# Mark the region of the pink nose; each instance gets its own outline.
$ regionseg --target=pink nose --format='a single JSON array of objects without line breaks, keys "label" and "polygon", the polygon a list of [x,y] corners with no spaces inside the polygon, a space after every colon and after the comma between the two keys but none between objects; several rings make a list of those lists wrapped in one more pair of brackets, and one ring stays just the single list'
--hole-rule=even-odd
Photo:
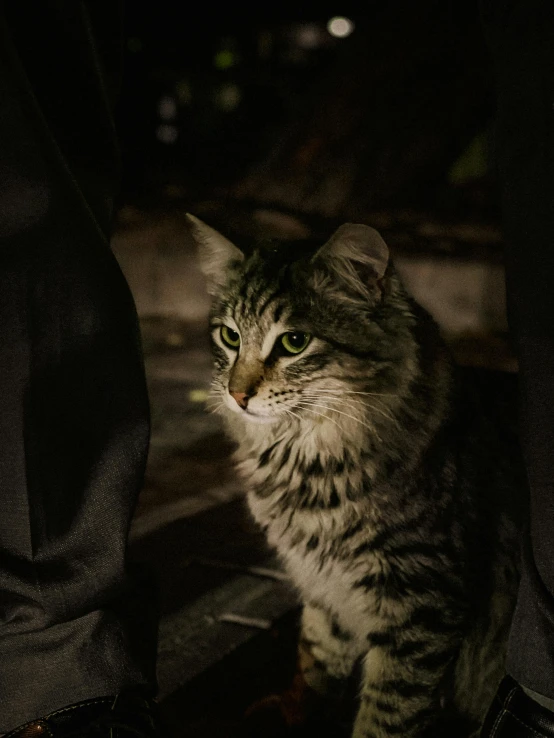
[{"label": "pink nose", "polygon": [[234,398],[237,403],[242,409],[246,409],[248,403],[249,397],[246,393],[236,392],[230,392],[230,395]]}]

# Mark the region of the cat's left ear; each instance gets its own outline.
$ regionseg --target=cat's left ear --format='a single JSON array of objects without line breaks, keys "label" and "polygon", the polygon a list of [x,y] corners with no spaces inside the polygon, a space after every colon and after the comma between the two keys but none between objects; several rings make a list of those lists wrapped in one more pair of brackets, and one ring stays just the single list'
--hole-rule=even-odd
[{"label": "cat's left ear", "polygon": [[380,281],[383,277],[389,262],[389,249],[379,233],[374,229],[365,225],[348,223],[341,226],[337,230],[326,243],[313,257],[313,266],[323,265],[326,272],[330,273],[352,291],[366,297],[380,286]]},{"label": "cat's left ear", "polygon": [[229,269],[233,263],[244,261],[244,253],[218,232],[192,214],[187,213],[187,218],[191,227],[191,232],[198,247],[198,252],[201,269],[207,280],[208,293],[216,295],[227,280]]}]

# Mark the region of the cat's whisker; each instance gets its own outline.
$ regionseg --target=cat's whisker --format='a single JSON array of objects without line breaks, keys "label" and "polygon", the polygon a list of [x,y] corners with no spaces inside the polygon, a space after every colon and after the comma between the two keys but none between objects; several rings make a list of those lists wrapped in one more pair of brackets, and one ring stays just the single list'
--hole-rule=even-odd
[{"label": "cat's whisker", "polygon": [[302,420],[301,416],[289,409],[285,409],[285,413],[294,417],[300,421],[301,423],[302,421]]},{"label": "cat's whisker", "polygon": [[368,406],[367,401],[350,398],[338,397],[328,395],[324,397],[317,395],[306,394],[301,396],[308,401],[324,401],[330,403],[335,403],[347,406],[350,406],[353,411],[357,408],[355,406],[367,408]]},{"label": "cat's whisker", "polygon": [[314,388],[313,391],[329,393],[352,394],[364,395],[368,396],[379,397],[397,397],[397,393],[381,393],[349,390],[341,388],[333,389]]},{"label": "cat's whisker", "polygon": [[[302,410],[308,410],[316,415],[327,420],[331,423],[333,423],[342,431],[343,429],[341,425],[335,418],[331,418],[324,413],[320,413],[315,411],[311,409],[314,403],[303,402],[302,400],[296,404],[297,407],[301,407]],[[319,407],[327,407],[322,405]]]},{"label": "cat's whisker", "polygon": [[[396,417],[391,413],[386,410],[371,403],[367,401],[361,403],[368,409],[378,414],[382,417],[385,418],[393,423],[399,428],[399,423]],[[347,398],[346,401],[343,401],[347,408],[354,409],[351,404],[353,400]]]},{"label": "cat's whisker", "polygon": [[[327,394],[324,396],[314,393],[303,393],[302,396],[308,399],[317,400],[328,400],[340,402],[346,404],[353,404],[375,408],[379,413],[379,410],[373,403],[378,402],[382,408],[380,412],[384,413],[390,420],[396,422],[396,420],[392,414],[388,414],[387,411],[390,406],[378,396],[373,397],[369,394],[368,399],[341,395]],[[369,399],[374,400],[371,405],[368,401]]]},{"label": "cat's whisker", "polygon": [[393,397],[393,395],[380,395],[376,393],[355,393],[343,392],[340,390],[311,390],[304,390],[301,392],[302,396],[325,397],[333,397],[341,399],[347,397],[352,401],[365,402],[361,397],[351,397],[352,394],[361,395],[365,397],[369,397],[383,403],[387,402],[381,397]]},{"label": "cat's whisker", "polygon": [[338,421],[328,416],[323,413],[318,412],[314,410],[309,406],[306,405],[303,409],[310,412],[319,417],[321,417],[330,422],[336,425],[342,433],[342,427]]},{"label": "cat's whisker", "polygon": [[218,405],[206,408],[208,412],[209,412],[213,414],[220,414],[225,408],[225,407],[223,403],[219,403]]},{"label": "cat's whisker", "polygon": [[391,421],[396,427],[400,429],[401,427],[400,423],[397,417],[393,414],[387,412],[381,408],[377,407],[374,405],[370,405],[370,409]]},{"label": "cat's whisker", "polygon": [[375,433],[375,429],[373,426],[363,422],[363,421],[355,416],[327,405],[305,401],[301,401],[297,403],[298,405],[303,404],[306,406],[323,408],[329,411],[342,415],[351,419]]},{"label": "cat's whisker", "polygon": [[216,392],[210,392],[210,393],[204,404],[205,408],[211,411],[213,407],[219,408],[224,407],[223,395],[221,391]]},{"label": "cat's whisker", "polygon": [[[385,418],[398,426],[398,421],[395,416],[391,413],[387,412],[386,410],[366,401],[367,402],[360,403],[368,409],[377,413],[381,416]],[[346,401],[343,401],[345,406],[353,410],[356,409],[351,406],[352,400],[347,399]]]},{"label": "cat's whisker", "polygon": [[[322,397],[322,393],[312,392],[302,392],[302,397],[307,397],[313,399],[320,399],[324,400],[333,399],[343,401],[353,402],[358,404],[365,405],[367,400],[356,397],[349,397],[346,393],[342,394],[326,394]],[[373,399],[386,405],[385,401],[380,399],[379,397],[372,397],[370,394],[369,396]]]},{"label": "cat's whisker", "polygon": [[374,411],[399,426],[398,420],[391,413],[387,413],[384,409],[375,406],[367,401],[351,398],[346,398],[326,395],[326,397],[322,398],[318,396],[309,394],[305,394],[301,395],[309,400],[324,400],[332,402],[338,402],[354,411],[356,408],[352,407],[352,403],[356,403],[358,405]]}]

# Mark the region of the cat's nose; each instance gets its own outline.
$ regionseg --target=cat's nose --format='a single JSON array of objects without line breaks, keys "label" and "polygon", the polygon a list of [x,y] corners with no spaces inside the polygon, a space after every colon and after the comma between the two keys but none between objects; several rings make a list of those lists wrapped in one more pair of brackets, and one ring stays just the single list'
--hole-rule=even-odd
[{"label": "cat's nose", "polygon": [[250,398],[249,394],[238,392],[230,392],[230,394],[235,400],[239,406],[243,409],[247,408],[248,401]]}]

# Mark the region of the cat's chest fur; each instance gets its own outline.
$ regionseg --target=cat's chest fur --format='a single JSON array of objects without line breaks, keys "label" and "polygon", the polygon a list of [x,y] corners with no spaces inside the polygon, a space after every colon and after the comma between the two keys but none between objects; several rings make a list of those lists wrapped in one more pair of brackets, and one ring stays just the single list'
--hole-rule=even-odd
[{"label": "cat's chest fur", "polygon": [[[269,544],[276,549],[293,583],[301,593],[304,602],[317,603],[330,611],[342,613],[342,626],[355,633],[363,622],[367,625],[368,597],[353,585],[359,576],[353,563],[339,542],[346,528],[343,512],[335,510],[304,511],[292,509],[281,514],[268,513],[268,507],[251,491],[248,495],[249,507],[255,519],[264,527]],[[365,571],[368,565],[366,560]]]},{"label": "cat's chest fur", "polygon": [[[358,624],[368,617],[368,595],[354,585],[361,575],[358,562],[352,557],[352,532],[363,526],[364,538],[372,535],[376,513],[367,502],[368,488],[371,484],[372,469],[369,461],[362,458],[361,449],[345,445],[327,429],[319,428],[331,442],[326,443],[316,432],[296,437],[289,436],[253,447],[246,439],[240,447],[237,456],[239,471],[248,485],[248,503],[254,518],[263,527],[269,544],[277,550],[294,584],[301,592],[304,601],[317,603],[344,614],[343,626],[354,632],[358,629]],[[382,568],[379,555],[372,556],[365,554],[362,571],[366,573]]]}]

